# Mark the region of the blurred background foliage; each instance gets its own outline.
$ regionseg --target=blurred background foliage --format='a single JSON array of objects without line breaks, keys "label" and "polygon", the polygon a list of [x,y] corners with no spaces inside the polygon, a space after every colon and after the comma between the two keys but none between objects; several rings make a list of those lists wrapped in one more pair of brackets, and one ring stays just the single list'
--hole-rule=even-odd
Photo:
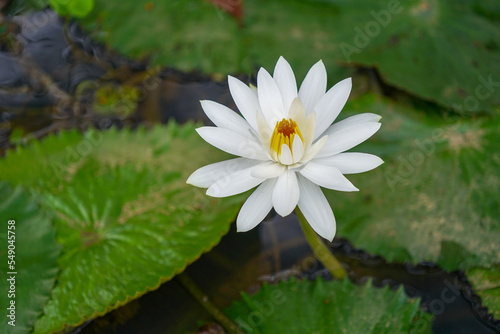
[{"label": "blurred background foliage", "polygon": [[[151,123],[194,120],[207,122],[197,101],[211,98],[234,108],[225,83],[228,73],[252,84],[261,65],[271,72],[280,55],[289,61],[300,83],[310,66],[321,58],[328,69],[328,87],[348,76],[353,76],[354,90],[341,118],[366,111],[383,115],[381,132],[355,150],[379,155],[387,162],[375,171],[349,177],[362,191],[350,194],[325,191],[337,217],[339,235],[357,247],[387,260],[406,263],[433,262],[448,271],[463,270],[490,313],[500,318],[500,156],[498,152],[500,117],[500,2],[493,0],[387,0],[365,1],[333,0],[156,0],[14,0],[1,2],[0,46],[0,91],[2,151],[19,145],[0,161],[0,187],[0,197],[10,204],[0,207],[2,214],[26,204],[21,230],[40,220],[40,232],[29,242],[47,250],[48,256],[32,274],[39,289],[29,317],[22,321],[27,332],[35,322],[36,331],[42,333],[75,326],[96,315],[103,314],[155,288],[214,246],[226,232],[243,198],[211,203],[200,194],[182,184],[188,174],[198,167],[218,159],[218,153],[196,137],[193,124],[160,126]],[[136,128],[141,124],[140,131],[106,131],[101,144],[91,140],[97,132],[65,131],[58,135],[51,133],[68,129],[124,127]],[[94,259],[117,275],[104,282]],[[77,283],[82,298],[71,300],[66,291]],[[19,282],[19,290],[29,292],[31,281]],[[191,217],[189,224],[177,226],[180,217]],[[145,210],[135,207],[143,200],[152,205]],[[174,232],[187,244],[167,238]],[[53,269],[62,244],[58,273]],[[125,208],[137,214],[123,219]],[[230,310],[252,306],[249,300]],[[83,283],[78,279],[83,272],[90,277]],[[140,273],[140,267],[151,266],[151,271]],[[33,258],[33,252],[18,257]],[[122,254],[135,253],[129,260]],[[207,231],[210,221],[218,221]],[[44,217],[33,218],[36,211]],[[157,257],[152,249],[160,249]]]}]

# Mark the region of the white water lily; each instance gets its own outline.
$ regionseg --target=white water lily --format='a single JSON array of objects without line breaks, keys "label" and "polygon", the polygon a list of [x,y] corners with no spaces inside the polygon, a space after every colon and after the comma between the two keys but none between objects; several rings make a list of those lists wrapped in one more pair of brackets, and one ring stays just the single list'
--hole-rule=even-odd
[{"label": "white water lily", "polygon": [[375,168],[384,162],[379,157],[370,154],[345,152],[369,138],[380,128],[380,115],[368,113],[356,115],[333,124],[346,102],[352,88],[351,77],[341,81],[326,92],[327,78],[326,70],[322,61],[317,62],[308,72],[298,91],[294,74],[287,61],[281,56],[276,65],[273,77],[262,67],[258,73],[256,90],[233,77],[228,77],[230,91],[236,105],[243,117],[223,105],[210,101],[201,101],[202,108],[216,127],[203,126],[196,130],[202,138],[213,146],[239,157],[205,166],[197,170],[188,178],[187,183],[208,189],[206,194],[213,197],[226,197],[241,193],[258,186],[241,208],[237,218],[237,230],[241,232],[250,230],[260,223],[273,207],[280,216],[287,216],[298,206],[313,229],[322,237],[331,241],[335,236],[336,224],[333,212],[320,187],[341,191],[355,191],[359,190],[342,174],[361,173]]}]

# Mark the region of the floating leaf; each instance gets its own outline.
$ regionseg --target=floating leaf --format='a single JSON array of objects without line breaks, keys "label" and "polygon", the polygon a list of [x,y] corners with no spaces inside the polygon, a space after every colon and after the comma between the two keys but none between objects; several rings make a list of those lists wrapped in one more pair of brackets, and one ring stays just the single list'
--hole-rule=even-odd
[{"label": "floating leaf", "polygon": [[336,18],[339,14],[338,8],[325,1],[256,0],[245,2],[246,24],[243,31],[249,43],[248,52],[252,63],[272,71],[279,57],[284,56],[290,63],[300,83],[305,76],[310,67],[320,59],[324,61],[328,74],[329,86],[333,85],[342,79],[352,75],[352,70],[338,66],[343,59],[338,53],[337,46],[334,39],[339,29],[347,29],[336,24]]},{"label": "floating leaf", "polygon": [[51,6],[59,15],[64,16],[70,16],[78,18],[82,18],[86,16],[90,13],[94,6],[94,0],[48,0]]},{"label": "floating leaf", "polygon": [[[494,106],[500,105],[500,94],[496,94],[500,85],[500,64],[497,60],[500,55],[499,9],[490,2],[421,0],[417,2],[381,1],[374,2],[352,2],[340,0],[311,0],[307,1],[273,0],[259,0],[245,2],[244,26],[239,27],[235,20],[205,0],[166,2],[108,0],[97,2],[95,11],[83,22],[83,27],[99,40],[130,57],[141,58],[152,54],[155,64],[172,66],[187,71],[198,69],[210,73],[222,73],[249,72],[253,66],[263,66],[271,70],[280,55],[286,56],[301,79],[317,58],[323,58],[327,64],[332,84],[351,72],[340,68],[338,64],[377,67],[384,81],[418,96],[466,114],[481,111],[493,111]],[[128,18],[127,24],[123,24],[123,16]]]},{"label": "floating leaf", "polygon": [[[11,189],[6,182],[0,182],[0,217],[1,221],[0,240],[0,257],[2,276],[0,283],[1,296],[0,303],[4,318],[0,324],[0,333],[29,333],[32,329],[35,320],[42,312],[42,307],[48,299],[57,274],[57,259],[60,252],[60,247],[55,240],[55,235],[51,222],[51,215],[45,210],[41,208],[35,199],[20,188]],[[15,313],[15,328],[7,323],[14,319],[7,317],[11,312]],[[13,254],[8,253],[8,249],[13,250]],[[8,281],[12,276],[14,280]],[[7,308],[15,308],[12,311]],[[12,307],[11,301],[15,303]]]},{"label": "floating leaf", "polygon": [[76,325],[91,317],[103,314],[158,287],[215,245],[228,230],[241,202],[241,196],[220,200],[207,198],[201,190],[184,184],[187,177],[195,168],[226,158],[225,154],[203,143],[192,125],[178,126],[172,123],[168,127],[157,126],[149,131],[142,129],[135,131],[113,129],[105,132],[90,130],[83,134],[76,131],[66,132],[8,153],[6,158],[0,161],[0,174],[14,184],[22,184],[35,190],[42,195],[44,206],[56,214],[55,225],[58,240],[63,246],[63,253],[59,259],[60,271],[57,282],[44,309],[44,315],[35,323],[35,333],[46,333],[61,330],[64,325]]},{"label": "floating leaf", "polygon": [[367,152],[379,155],[385,160],[385,164],[373,171],[347,177],[361,190],[353,193],[326,192],[337,218],[338,235],[347,238],[356,246],[384,257],[388,260],[417,262],[432,261],[449,270],[485,267],[500,263],[500,186],[500,157],[498,150],[500,118],[469,120],[448,117],[444,120],[429,114],[430,110],[369,95],[359,99],[348,102],[343,113],[345,118],[352,113],[373,112],[383,116],[381,130],[371,139],[351,151]]},{"label": "floating leaf", "polygon": [[407,298],[402,287],[394,292],[387,287],[380,289],[374,288],[370,281],[360,288],[347,280],[341,281],[324,281],[320,279],[313,282],[307,281],[297,281],[292,279],[274,286],[264,284],[261,290],[254,295],[243,294],[243,301],[234,303],[225,313],[232,319],[247,333],[285,333],[289,334],[300,333],[414,333],[430,333],[430,320],[433,316],[424,312],[420,309],[418,300]]},{"label": "floating leaf", "polygon": [[[306,3],[294,1],[250,1],[245,3],[244,25],[239,27],[235,19],[223,12],[228,11],[236,16],[240,6],[232,1],[211,1],[224,9],[220,9],[204,0],[166,2],[106,0],[96,2],[96,7],[89,17],[80,21],[86,31],[91,32],[91,36],[130,57],[141,58],[151,55],[155,64],[171,66],[184,71],[201,70],[207,73],[233,74],[238,73],[253,73],[254,66],[263,66],[271,71],[281,54],[289,60],[299,77],[303,78],[310,67],[322,57],[326,60],[332,84],[347,76],[351,70],[338,68],[334,52],[335,44],[332,40],[332,36],[338,28],[332,24],[332,18],[337,12],[332,6],[322,3]],[[130,18],[124,25],[123,17]]]},{"label": "floating leaf", "polygon": [[484,14],[489,12],[498,18],[500,13],[498,9],[478,1],[429,0],[411,1],[389,1],[383,0],[358,2],[338,0],[331,0],[330,3],[338,9],[339,15],[331,20],[338,30],[332,37],[337,44],[340,52],[336,54],[346,60],[358,64],[377,67],[383,79],[390,84],[401,88],[414,94],[465,114],[481,111],[493,111],[495,106],[500,106],[500,64],[498,60],[500,56],[500,21]]},{"label": "floating leaf", "polygon": [[240,38],[237,23],[229,14],[207,1],[200,0],[156,1],[141,0],[133,1],[108,0],[104,1],[96,1],[95,8],[85,20],[81,21],[84,28],[95,38],[127,56],[137,58],[143,58],[151,56],[154,64],[173,66],[183,71],[201,70],[208,73],[230,73],[250,69],[243,53],[243,42]]},{"label": "floating leaf", "polygon": [[473,287],[475,292],[481,297],[482,305],[488,308],[489,313],[493,314],[496,319],[500,319],[500,265],[489,269],[479,268],[468,271],[467,276]]}]

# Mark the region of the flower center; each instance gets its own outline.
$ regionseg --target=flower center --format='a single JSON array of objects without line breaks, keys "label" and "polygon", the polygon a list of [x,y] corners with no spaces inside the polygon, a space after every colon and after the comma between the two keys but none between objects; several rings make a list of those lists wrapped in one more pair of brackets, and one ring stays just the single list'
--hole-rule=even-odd
[{"label": "flower center", "polygon": [[296,122],[292,119],[288,119],[283,118],[281,121],[277,122],[271,138],[271,148],[272,152],[276,154],[279,161],[280,159],[283,144],[286,144],[289,148],[293,155],[292,149],[294,140],[297,134],[303,143],[304,141],[303,137]]}]

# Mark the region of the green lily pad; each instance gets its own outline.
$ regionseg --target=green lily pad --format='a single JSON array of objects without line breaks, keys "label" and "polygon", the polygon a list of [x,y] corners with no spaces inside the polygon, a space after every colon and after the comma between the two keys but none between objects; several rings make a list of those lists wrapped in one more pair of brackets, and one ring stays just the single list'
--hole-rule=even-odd
[{"label": "green lily pad", "polygon": [[468,271],[467,276],[473,287],[475,292],[481,297],[482,305],[488,308],[489,313],[493,314],[496,319],[500,319],[500,265],[489,269],[479,268]]},{"label": "green lily pad", "polygon": [[[184,71],[200,70],[206,73],[213,74],[253,73],[256,66],[263,66],[270,70],[274,67],[278,58],[283,55],[290,61],[299,78],[303,78],[310,67],[321,58],[326,59],[331,85],[353,72],[346,68],[340,68],[335,60],[335,44],[331,38],[337,28],[331,24],[332,15],[336,14],[335,8],[328,4],[291,1],[255,1],[245,2],[244,25],[240,27],[234,18],[207,1],[200,0],[192,1],[187,0],[159,3],[145,0],[131,1],[107,0],[109,1],[96,1],[95,10],[85,19],[80,21],[86,31],[91,32],[91,37],[130,57],[137,58],[151,56],[153,64],[171,66]],[[128,24],[123,24],[123,17],[129,18]]]},{"label": "green lily pad", "polygon": [[264,284],[261,290],[254,295],[243,294],[243,300],[232,305],[225,313],[232,319],[247,333],[285,333],[289,334],[300,333],[413,333],[431,333],[430,321],[433,315],[424,312],[419,306],[419,300],[407,298],[402,287],[396,291],[392,291],[387,287],[380,289],[374,288],[370,281],[363,286],[359,287],[348,281],[324,281],[320,279],[313,282],[309,281],[297,281],[292,279],[274,286]]},{"label": "green lily pad", "polygon": [[[81,21],[84,27],[91,35],[127,56],[138,58],[152,55],[155,64],[172,66],[185,71],[200,70],[209,73],[250,73],[253,66],[263,66],[271,70],[280,55],[288,59],[301,79],[309,68],[319,57],[324,59],[330,74],[331,84],[353,72],[341,69],[338,64],[377,67],[385,81],[418,96],[466,114],[482,111],[493,111],[493,107],[500,105],[500,94],[496,94],[500,85],[500,65],[497,60],[500,54],[499,8],[490,2],[421,0],[417,2],[377,1],[352,2],[341,0],[311,0],[307,1],[285,0],[258,0],[245,3],[244,25],[239,28],[236,20],[206,1],[182,1],[159,3],[145,0],[129,1],[96,1],[96,7],[89,17]],[[123,16],[128,18],[127,24],[123,24]]]},{"label": "green lily pad", "polygon": [[[12,189],[3,180],[0,184],[0,217],[1,221],[0,240],[0,257],[2,272],[0,305],[4,318],[0,324],[0,333],[28,333],[32,330],[35,320],[42,312],[42,307],[48,299],[58,271],[57,260],[61,247],[56,243],[51,216],[47,211],[41,208],[36,199],[26,193],[19,187]],[[14,313],[16,319],[7,317],[5,317]],[[9,249],[15,253],[10,254]]]},{"label": "green lily pad", "polygon": [[330,3],[338,9],[339,15],[331,20],[339,30],[332,37],[336,42],[339,49],[338,55],[348,62],[377,68],[385,81],[418,96],[438,103],[445,107],[452,108],[464,114],[475,113],[479,111],[493,111],[495,106],[500,106],[500,64],[498,60],[500,56],[500,31],[499,8],[492,3],[475,1],[431,0],[409,1],[367,1],[357,2],[338,0],[331,0]]},{"label": "green lily pad", "polygon": [[251,70],[243,52],[243,42],[239,36],[238,24],[230,15],[207,1],[200,0],[158,1],[139,0],[132,1],[108,0],[106,1],[96,1],[94,9],[81,23],[91,36],[129,57],[138,58],[152,57],[152,63],[169,66],[173,66],[180,70],[186,71],[199,70],[209,73],[231,73],[244,70]]},{"label": "green lily pad", "polygon": [[355,246],[384,257],[390,261],[407,261],[415,263],[422,261],[433,261],[448,270],[488,267],[500,263],[500,206],[500,181],[498,174],[500,167],[500,156],[498,152],[500,117],[464,120],[460,118],[439,118],[430,114],[435,112],[426,107],[394,102],[371,95],[348,102],[343,113],[345,117],[353,113],[372,112],[382,115],[382,127],[373,138],[352,150],[356,152],[367,152],[379,155],[386,163],[371,172],[347,176],[361,191],[352,193],[325,191],[337,218],[338,235],[349,239]]},{"label": "green lily pad", "polygon": [[64,16],[70,16],[79,18],[83,18],[89,14],[93,8],[94,4],[94,0],[48,0],[51,6],[59,15]]},{"label": "green lily pad", "polygon": [[274,68],[277,60],[281,55],[289,61],[296,75],[298,84],[302,81],[310,67],[320,59],[324,61],[328,74],[328,83],[329,87],[333,85],[342,79],[353,75],[353,69],[338,66],[344,59],[338,55],[337,45],[333,37],[338,33],[339,27],[335,22],[340,10],[326,1],[266,0],[245,1],[245,22],[244,33],[249,44],[248,52],[253,64],[263,67],[270,71]]},{"label": "green lily pad", "polygon": [[9,153],[0,163],[0,175],[14,184],[22,184],[40,193],[45,207],[54,213],[58,242],[64,246],[59,261],[60,271],[57,282],[44,309],[44,315],[35,323],[35,333],[47,333],[61,330],[64,326],[75,326],[89,318],[103,314],[157,287],[181,271],[203,253],[215,246],[227,231],[237,212],[242,198],[238,196],[222,200],[208,198],[198,189],[185,184],[188,175],[197,168],[206,164],[227,158],[227,155],[204,143],[194,130],[195,126],[191,124],[179,126],[172,123],[167,126],[157,126],[150,130],[112,130],[104,132],[90,130],[82,134],[76,131],[64,132]]}]

